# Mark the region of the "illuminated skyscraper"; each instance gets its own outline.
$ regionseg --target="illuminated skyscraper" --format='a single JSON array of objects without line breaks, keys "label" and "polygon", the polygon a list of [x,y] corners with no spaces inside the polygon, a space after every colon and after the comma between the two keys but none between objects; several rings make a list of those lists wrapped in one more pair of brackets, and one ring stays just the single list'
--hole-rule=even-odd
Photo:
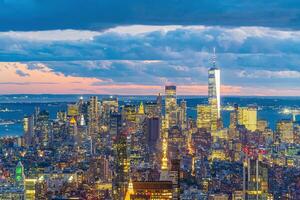
[{"label": "illuminated skyscraper", "polygon": [[165,181],[170,179],[169,173],[168,162],[168,146],[167,133],[165,133],[163,137],[162,144],[162,151],[161,166],[161,170],[160,179],[161,181]]},{"label": "illuminated skyscraper", "polygon": [[160,115],[162,111],[162,97],[160,93],[159,93],[157,97],[156,102],[158,106],[159,112]]},{"label": "illuminated skyscraper", "polygon": [[213,63],[213,67],[209,69],[208,74],[208,98],[209,104],[211,107],[211,127],[212,131],[214,131],[218,129],[218,123],[220,119],[221,106],[220,105],[220,69],[216,67],[216,63],[215,48],[214,50]]},{"label": "illuminated skyscraper", "polygon": [[79,109],[77,104],[68,104],[67,109],[67,115],[70,116],[75,117],[73,116],[78,116],[79,114]]},{"label": "illuminated skyscraper", "polygon": [[210,105],[197,105],[197,127],[200,128],[205,128],[206,130],[210,130],[211,126],[211,110]]},{"label": "illuminated skyscraper", "polygon": [[115,138],[116,137],[118,133],[120,133],[122,126],[122,117],[120,113],[114,112],[116,113],[111,113],[110,117],[110,121],[109,126],[110,134],[111,138]]},{"label": "illuminated skyscraper", "polygon": [[49,139],[50,129],[51,125],[49,119],[49,112],[45,111],[38,112],[35,127],[35,134],[36,138],[35,138],[38,145],[47,146],[49,143]]},{"label": "illuminated skyscraper", "polygon": [[236,104],[234,104],[234,109],[231,113],[230,111],[230,123],[229,127],[232,129],[235,129],[237,127],[238,123],[238,105]]},{"label": "illuminated skyscraper", "polygon": [[251,107],[239,107],[238,110],[238,124],[240,125],[244,125],[245,127],[246,128],[251,131],[255,131],[257,128],[257,107],[253,106],[249,106]]},{"label": "illuminated skyscraper", "polygon": [[141,101],[138,109],[138,114],[140,115],[144,115],[145,113],[143,101],[142,103]]},{"label": "illuminated skyscraper", "polygon": [[23,120],[23,123],[24,135],[25,144],[28,148],[28,146],[32,145],[34,134],[34,117],[33,115],[31,116],[25,116]]},{"label": "illuminated skyscraper", "polygon": [[110,119],[109,120],[111,113],[118,112],[118,106],[119,106],[118,102],[118,98],[114,97],[110,96],[112,97],[107,98],[103,98],[101,102],[101,121],[102,125],[108,126]]},{"label": "illuminated skyscraper", "polygon": [[279,135],[281,142],[289,143],[293,143],[294,141],[294,135],[293,126],[293,122],[289,120],[280,120],[276,125],[276,130]]},{"label": "illuminated skyscraper", "polygon": [[58,111],[57,114],[57,119],[61,122],[66,122],[67,118],[67,113],[63,111]]},{"label": "illuminated skyscraper", "polygon": [[99,129],[99,107],[98,98],[97,96],[93,96],[90,98],[88,111],[89,133],[90,135],[94,135],[94,134],[98,133]]},{"label": "illuminated skyscraper", "polygon": [[113,145],[114,155],[114,167],[113,174],[112,187],[113,199],[116,200],[122,200],[125,198],[128,181],[128,174],[129,166],[127,152],[127,138],[125,134],[121,132],[119,132],[115,140]]},{"label": "illuminated skyscraper", "polygon": [[243,191],[244,199],[251,200],[258,200],[256,199],[268,200],[269,195],[268,190],[268,171],[267,164],[266,164],[259,160],[259,155],[257,155],[262,153],[258,150],[254,149],[244,148],[243,151],[245,152],[245,156],[243,164]]},{"label": "illuminated skyscraper", "polygon": [[168,85],[170,86],[165,86],[165,117],[168,122],[168,126],[171,127],[177,125],[177,103],[176,90],[176,86],[172,85]]},{"label": "illuminated skyscraper", "polygon": [[17,186],[23,187],[22,186],[24,185],[25,177],[24,172],[24,168],[21,162],[19,161],[16,167],[15,172],[15,179]]},{"label": "illuminated skyscraper", "polygon": [[25,199],[28,200],[35,200],[36,198],[35,199],[36,191],[36,185],[37,179],[27,179],[26,177],[25,182]]},{"label": "illuminated skyscraper", "polygon": [[69,122],[68,131],[69,137],[74,143],[74,144],[78,145],[80,143],[80,139],[78,134],[78,130],[77,123],[74,117],[71,117],[70,121]]},{"label": "illuminated skyscraper", "polygon": [[123,122],[128,124],[128,125],[132,123],[133,124],[135,124],[137,115],[137,110],[135,105],[128,104],[128,105],[123,106],[122,109],[122,118]]},{"label": "illuminated skyscraper", "polygon": [[155,102],[146,102],[144,108],[145,114],[146,116],[151,118],[152,117],[159,117],[160,119],[161,115],[161,109],[159,105]]},{"label": "illuminated skyscraper", "polygon": [[182,129],[185,129],[187,126],[187,102],[184,100],[183,99],[180,103],[180,118],[179,116],[180,121],[180,125]]}]

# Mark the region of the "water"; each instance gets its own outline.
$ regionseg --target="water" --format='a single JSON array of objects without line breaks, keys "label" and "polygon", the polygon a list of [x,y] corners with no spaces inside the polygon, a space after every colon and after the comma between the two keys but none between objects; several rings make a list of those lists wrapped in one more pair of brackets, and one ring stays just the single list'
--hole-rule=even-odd
[{"label": "water", "polygon": [[[60,110],[66,110],[68,103],[73,103],[79,99],[80,95],[0,95],[0,136],[15,135],[22,135],[23,133],[22,120],[25,115],[29,115],[33,113],[35,107],[39,106],[41,110],[45,109],[49,111],[52,119],[56,118],[56,112]],[[259,119],[264,119],[268,121],[271,128],[274,129],[277,121],[281,119],[290,119],[291,115],[280,114],[279,111],[285,107],[300,109],[300,97],[222,97],[222,105],[232,105],[236,103],[241,106],[256,105],[259,107],[258,116]],[[196,105],[199,104],[207,103],[207,97],[183,96],[178,98],[179,102],[183,97],[187,102],[188,109],[187,113],[189,117],[196,118]],[[130,103],[137,104],[141,101],[148,101],[155,100],[155,96],[119,96],[120,105],[130,102]],[[229,126],[229,111],[222,111],[222,116],[225,126]],[[91,95],[84,95],[83,97],[86,101]],[[106,97],[102,95],[99,95],[99,99]],[[6,124],[1,122],[11,122]]]}]

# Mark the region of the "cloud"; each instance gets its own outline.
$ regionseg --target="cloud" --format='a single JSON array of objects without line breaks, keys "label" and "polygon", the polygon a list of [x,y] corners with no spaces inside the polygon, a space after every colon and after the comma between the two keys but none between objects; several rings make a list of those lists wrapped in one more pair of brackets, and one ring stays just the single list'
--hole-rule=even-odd
[{"label": "cloud", "polygon": [[43,42],[60,41],[64,41],[85,40],[92,40],[94,36],[99,35],[99,32],[91,31],[79,30],[81,31],[75,30],[51,30],[47,31],[25,31],[27,32],[21,31],[16,31],[0,32],[0,35],[4,37],[9,37],[7,38],[13,39],[29,41]]},{"label": "cloud", "polygon": [[300,78],[300,72],[298,71],[275,71],[263,70],[259,70],[251,72],[243,70],[244,71],[241,71],[237,72],[238,77],[245,78],[269,78],[267,79],[274,78],[281,78],[279,79],[286,78],[288,79],[293,78]]},{"label": "cloud", "polygon": [[[188,27],[179,27],[176,29],[168,27],[161,27],[161,31],[157,28],[151,28],[145,29],[151,31],[138,34],[134,32],[127,33],[117,28],[112,30],[97,34],[93,32],[88,34],[73,30],[59,31],[58,35],[48,33],[48,31],[36,34],[36,37],[29,38],[31,34],[23,33],[14,34],[8,33],[0,33],[0,61],[56,61],[91,60],[173,60],[200,59],[205,65],[211,56],[212,48],[216,46],[218,54],[218,60],[226,67],[232,66],[232,64],[243,65],[247,62],[251,65],[255,66],[260,65],[264,67],[271,60],[278,60],[274,63],[279,65],[298,62],[297,58],[300,51],[300,31],[281,31],[267,28],[255,27],[225,28],[219,27],[190,26]],[[69,38],[70,32],[74,32],[74,36]],[[281,57],[289,57],[287,61]]]},{"label": "cloud", "polygon": [[59,0],[44,1],[30,0],[0,0],[0,20],[1,22],[0,31],[8,31],[12,30],[27,31],[65,29],[78,29],[101,30],[122,25],[132,25],[136,24],[151,25],[209,25],[232,26],[260,26],[299,29],[300,25],[299,19],[300,7],[299,1],[295,0],[283,0],[271,1],[267,0],[255,1],[225,0],[227,1],[195,0],[180,1],[174,0],[155,1],[151,0],[92,0],[88,1],[84,0],[67,0],[63,1]]},{"label": "cloud", "polygon": [[22,77],[30,76],[29,75],[29,74],[18,69],[16,70],[16,74]]},{"label": "cloud", "polygon": [[[292,88],[299,77],[300,31],[282,30],[276,30],[271,28],[253,27],[241,27],[237,28],[202,26],[140,26],[118,27],[101,32],[93,32],[87,36],[79,30],[55,31],[50,32],[57,35],[50,35],[48,41],[46,35],[48,31],[39,33],[34,37],[30,38],[26,33],[11,34],[7,33],[0,33],[0,61],[13,61],[10,65],[1,66],[0,71],[5,67],[10,68],[14,67],[16,61],[21,61],[26,68],[15,67],[13,71],[20,70],[30,76],[25,78],[29,78],[35,73],[45,74],[57,77],[65,77],[59,81],[72,78],[67,84],[70,91],[79,92],[86,88],[76,86],[87,79],[86,92],[91,91],[98,93],[121,92],[144,93],[142,88],[131,89],[130,85],[157,86],[161,87],[167,83],[186,86],[199,85],[203,86],[207,85],[207,70],[212,64],[212,50],[215,46],[217,50],[217,65],[222,71],[221,81],[223,85],[232,86],[232,94],[243,94],[247,88],[260,88],[265,87],[287,89]],[[113,85],[120,86],[124,85],[128,86],[127,90],[108,88]],[[70,31],[74,31],[77,37],[67,39]],[[42,76],[36,76],[36,82],[40,82]],[[146,88],[147,92],[158,91],[154,89]],[[20,72],[17,78],[20,82],[27,82],[20,79]],[[13,79],[2,82],[16,81]],[[139,28],[140,32],[136,32]]]},{"label": "cloud", "polygon": [[[45,63],[20,63],[11,62],[7,63],[0,63],[0,68],[1,72],[0,77],[0,94],[38,94],[42,93],[51,94],[108,94],[131,95],[154,95],[158,93],[162,93],[165,85],[158,82],[153,82],[149,83],[145,82],[131,82],[131,78],[129,73],[127,82],[123,82],[113,79],[105,79],[90,77],[81,77],[74,75],[65,75],[50,69]],[[222,95],[238,95],[249,96],[257,95],[261,96],[268,95],[274,96],[277,95],[286,96],[299,94],[300,88],[293,86],[286,87],[282,85],[276,86],[276,88],[268,87],[261,84],[253,85],[249,84],[246,86],[238,85],[222,84],[221,89]],[[206,83],[194,83],[191,81],[181,82],[177,79],[177,93],[180,95],[207,95],[207,90],[208,88]],[[15,73],[16,68],[30,75],[28,76],[20,76]],[[167,78],[162,76],[162,79],[170,80]],[[139,63],[143,63],[140,60]]]},{"label": "cloud", "polygon": [[[42,64],[39,64],[40,67],[35,69],[29,67],[25,64],[13,62],[7,63],[2,62],[0,65],[1,72],[0,75],[0,93],[3,94],[22,93],[22,94],[51,93],[72,93],[73,89],[84,89],[88,88],[92,89],[96,92],[95,88],[89,86],[95,82],[101,82],[101,79],[91,78],[85,78],[69,76],[66,76],[60,73],[54,72]],[[17,74],[16,72],[20,72],[25,75],[26,76]]]},{"label": "cloud", "polygon": [[54,85],[59,83],[49,82],[0,82],[0,85],[23,85],[21,86],[26,85]]}]

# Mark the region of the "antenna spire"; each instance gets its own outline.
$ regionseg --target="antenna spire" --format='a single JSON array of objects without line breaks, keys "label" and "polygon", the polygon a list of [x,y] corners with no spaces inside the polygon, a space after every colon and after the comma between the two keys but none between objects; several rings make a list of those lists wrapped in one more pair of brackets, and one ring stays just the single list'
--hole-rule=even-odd
[{"label": "antenna spire", "polygon": [[213,67],[216,67],[216,49],[214,46],[213,51],[213,58],[212,56]]}]

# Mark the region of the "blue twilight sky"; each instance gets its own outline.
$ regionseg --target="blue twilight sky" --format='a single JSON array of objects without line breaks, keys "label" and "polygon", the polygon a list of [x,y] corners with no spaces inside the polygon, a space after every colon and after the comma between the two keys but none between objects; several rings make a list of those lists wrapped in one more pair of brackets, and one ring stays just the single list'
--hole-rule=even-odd
[{"label": "blue twilight sky", "polygon": [[178,85],[179,94],[204,95],[207,91],[207,69],[211,66],[212,48],[217,47],[217,65],[222,69],[222,90],[224,95],[300,95],[300,16],[300,1],[294,0],[190,0],[63,0],[0,0],[0,93],[94,93],[117,94],[155,94],[163,91],[162,86],[172,83]]}]

